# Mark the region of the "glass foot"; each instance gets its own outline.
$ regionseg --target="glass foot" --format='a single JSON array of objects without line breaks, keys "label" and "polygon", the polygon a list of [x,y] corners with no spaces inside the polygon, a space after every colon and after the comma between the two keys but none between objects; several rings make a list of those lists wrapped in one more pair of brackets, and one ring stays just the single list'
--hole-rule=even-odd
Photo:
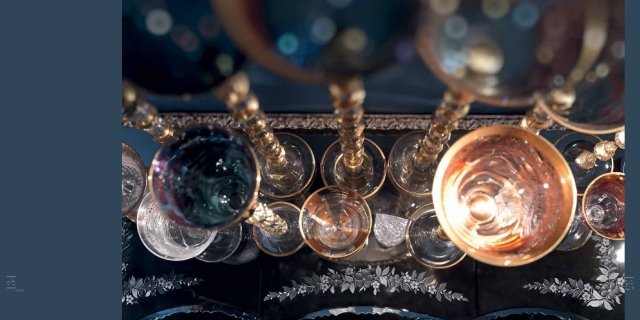
[{"label": "glass foot", "polygon": [[286,154],[286,166],[279,168],[269,166],[264,158],[258,153],[258,158],[262,171],[260,191],[271,198],[278,199],[285,199],[294,197],[302,193],[309,188],[314,177],[316,168],[314,155],[311,148],[303,139],[296,135],[288,133],[276,133],[275,135],[284,149]]},{"label": "glass foot", "polygon": [[364,139],[364,160],[361,166],[354,171],[350,170],[343,164],[340,141],[337,141],[330,145],[324,154],[321,164],[321,175],[325,186],[340,186],[355,190],[360,195],[366,199],[376,194],[381,188],[384,182],[386,174],[386,166],[384,153],[372,140]]},{"label": "glass foot", "polygon": [[[567,234],[565,238],[556,248],[556,250],[561,251],[573,251],[578,249],[585,245],[588,241],[592,235],[592,231],[584,220],[584,218],[581,212],[581,207],[582,206],[578,205],[574,214],[574,219]],[[582,202],[582,196],[578,196],[578,203],[581,204]]]},{"label": "glass foot", "polygon": [[287,231],[282,235],[276,235],[254,225],[253,229],[253,233],[257,246],[264,252],[272,256],[281,257],[292,255],[296,252],[304,245],[304,241],[300,232],[299,223],[300,209],[294,205],[286,202],[275,202],[270,204],[265,208],[268,210],[273,210],[274,213],[284,219],[287,223]]},{"label": "glass foot", "polygon": [[411,217],[406,230],[406,243],[409,250],[416,261],[428,267],[439,269],[448,268],[453,266],[463,260],[466,254],[447,239],[439,225],[438,220],[433,205],[431,204],[419,208]]},{"label": "glass foot", "polygon": [[184,261],[195,257],[201,254],[211,244],[216,234],[216,230],[195,228],[179,224],[164,214],[150,193],[143,200],[140,206],[137,217],[137,231],[144,246],[154,255],[162,259],[172,261]]},{"label": "glass foot", "polygon": [[242,241],[244,230],[242,222],[238,224],[219,230],[211,243],[200,255],[196,256],[196,259],[205,262],[214,263],[223,261],[232,256],[238,249]]},{"label": "glass foot", "polygon": [[[426,131],[414,131],[400,137],[394,145],[389,155],[388,164],[388,171],[389,177],[394,186],[401,192],[409,194],[417,197],[421,197],[430,195],[432,191],[433,180],[438,163],[438,161],[425,168],[419,168],[414,165],[415,158],[418,148],[421,139],[425,138]],[[449,146],[445,145],[445,149]]]},{"label": "glass foot", "polygon": [[601,139],[593,135],[575,132],[577,133],[569,133],[564,135],[559,139],[554,144],[561,153],[569,165],[575,180],[578,193],[583,193],[589,183],[599,176],[614,170],[614,160],[612,159],[608,161],[596,161],[596,166],[591,169],[582,169],[575,161],[579,154],[585,151],[593,152],[595,145],[602,140]]},{"label": "glass foot", "polygon": [[231,265],[239,265],[243,264],[248,263],[256,259],[260,255],[260,250],[257,246],[255,241],[253,237],[253,232],[250,232],[252,226],[243,222],[242,225],[243,230],[241,243],[236,251],[228,258],[222,261],[223,263]]},{"label": "glass foot", "polygon": [[335,259],[345,258],[354,254],[365,247],[372,228],[372,218],[370,209],[363,197],[353,190],[335,186],[330,186],[319,189],[309,196],[303,205],[300,217],[300,231],[305,242],[311,249],[323,257]]},{"label": "glass foot", "polygon": [[136,210],[141,202],[145,195],[147,170],[140,156],[133,148],[122,142],[121,147],[122,173],[122,178],[121,182],[122,188],[122,215],[126,216],[134,222],[135,222],[135,218]]}]

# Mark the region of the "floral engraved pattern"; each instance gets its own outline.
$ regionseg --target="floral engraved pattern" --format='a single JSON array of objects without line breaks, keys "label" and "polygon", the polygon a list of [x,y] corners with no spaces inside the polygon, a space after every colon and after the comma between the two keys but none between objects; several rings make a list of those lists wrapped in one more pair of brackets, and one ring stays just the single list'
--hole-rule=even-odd
[{"label": "floral engraved pattern", "polygon": [[197,285],[204,281],[201,279],[188,277],[182,274],[177,274],[173,272],[167,275],[136,278],[134,275],[128,276],[129,260],[132,249],[130,241],[133,235],[129,228],[132,223],[123,219],[122,224],[122,276],[123,280],[122,287],[122,303],[129,305],[137,304],[139,299],[163,294],[169,291],[176,290]]},{"label": "floral engraved pattern", "polygon": [[377,266],[377,267],[368,266],[367,268],[360,268],[356,269],[348,267],[339,271],[328,269],[328,273],[319,276],[314,274],[310,277],[304,277],[301,284],[292,279],[292,287],[284,286],[281,292],[269,292],[263,301],[277,299],[281,302],[287,299],[292,300],[296,297],[312,294],[323,294],[329,292],[334,295],[337,291],[354,293],[372,290],[374,295],[384,290],[391,293],[404,291],[416,294],[420,293],[427,294],[431,297],[435,296],[438,301],[442,301],[443,298],[450,302],[454,300],[461,301],[469,301],[462,294],[446,290],[446,283],[437,283],[432,275],[428,276],[426,272],[417,273],[416,271],[396,273],[395,268]]},{"label": "floral engraved pattern", "polygon": [[601,308],[608,310],[613,310],[613,306],[622,304],[620,298],[625,294],[625,273],[619,274],[616,261],[615,247],[611,244],[609,240],[593,234],[592,239],[597,242],[595,248],[597,254],[594,258],[598,259],[599,265],[597,269],[597,273],[594,277],[595,283],[586,283],[581,279],[576,280],[570,278],[565,281],[561,281],[557,278],[550,279],[546,279],[542,282],[535,282],[532,284],[527,284],[522,288],[539,291],[542,294],[550,293],[563,296],[569,296],[575,299],[580,299],[582,303],[590,307]]}]

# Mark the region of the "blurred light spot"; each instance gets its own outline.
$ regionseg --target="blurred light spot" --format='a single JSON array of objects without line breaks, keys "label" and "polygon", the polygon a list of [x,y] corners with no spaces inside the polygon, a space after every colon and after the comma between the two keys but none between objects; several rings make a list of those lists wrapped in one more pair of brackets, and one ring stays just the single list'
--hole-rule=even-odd
[{"label": "blurred light spot", "polygon": [[172,40],[186,52],[193,52],[197,50],[200,44],[199,40],[195,34],[185,26],[179,25],[174,28],[171,32],[171,36]]},{"label": "blurred light spot", "polygon": [[349,28],[343,32],[341,40],[344,46],[348,49],[354,51],[360,51],[364,49],[368,41],[368,39],[366,35],[361,29],[357,28]]},{"label": "blurred light spot", "polygon": [[544,183],[543,186],[544,189],[548,189],[549,188],[549,184],[548,183]]},{"label": "blurred light spot", "polygon": [[352,4],[352,0],[328,0],[328,3],[332,6],[336,8],[344,8]]},{"label": "blurred light spot", "polygon": [[482,0],[482,9],[485,15],[493,19],[499,19],[506,15],[510,9],[510,5],[508,0]]},{"label": "blurred light spot", "polygon": [[564,77],[561,75],[557,75],[553,78],[552,82],[554,86],[561,86],[565,81]]},{"label": "blurred light spot", "polygon": [[468,30],[468,26],[467,22],[463,17],[458,15],[455,15],[450,17],[445,21],[444,26],[444,30],[446,35],[453,39],[461,39],[467,34]]},{"label": "blurred light spot", "polygon": [[295,53],[298,50],[299,44],[298,38],[293,34],[289,33],[284,33],[278,38],[277,43],[277,47],[283,54],[288,55]]},{"label": "blurred light spot", "polygon": [[215,59],[215,63],[220,72],[223,76],[228,76],[232,74],[233,72],[234,65],[233,60],[231,56],[227,54],[219,54]]},{"label": "blurred light spot", "polygon": [[625,261],[625,246],[624,242],[623,242],[618,250],[616,250],[616,261],[620,263],[624,263]]},{"label": "blurred light spot", "polygon": [[166,10],[162,9],[152,9],[147,15],[145,21],[146,27],[150,33],[155,35],[160,36],[164,35],[168,33],[172,26],[172,19],[170,15]]},{"label": "blurred light spot", "polygon": [[327,42],[333,38],[335,34],[336,30],[336,26],[334,22],[329,18],[325,17],[321,17],[314,21],[312,25],[311,31],[312,39],[316,44],[323,44]]},{"label": "blurred light spot", "polygon": [[526,29],[533,27],[537,22],[540,16],[539,9],[536,4],[530,1],[523,1],[517,5],[514,9],[512,14],[512,18],[516,26]]},{"label": "blurred light spot", "polygon": [[614,42],[611,48],[611,52],[614,57],[618,59],[624,59],[625,57],[625,42],[623,41],[618,41]]},{"label": "blurred light spot", "polygon": [[485,75],[493,75],[498,73],[502,68],[504,64],[504,59],[503,52],[499,45],[491,40],[487,39],[480,42],[467,50],[467,62],[468,66],[473,72]]},{"label": "blurred light spot", "polygon": [[595,71],[596,75],[601,78],[603,78],[607,76],[609,74],[610,70],[609,66],[605,63],[600,63],[596,66]]},{"label": "blurred light spot", "polygon": [[590,48],[599,49],[604,45],[606,38],[606,32],[603,28],[589,27],[585,32],[584,39],[585,45]]},{"label": "blurred light spot", "polygon": [[547,65],[551,63],[553,59],[554,55],[553,50],[547,46],[543,46],[538,49],[536,56],[539,62],[544,65]]},{"label": "blurred light spot", "polygon": [[430,0],[430,6],[433,11],[438,15],[447,16],[452,14],[458,9],[459,5],[459,0]]},{"label": "blurred light spot", "polygon": [[221,27],[217,20],[215,16],[211,14],[209,14],[201,17],[198,23],[198,28],[200,33],[204,38],[208,38],[210,39],[215,37],[220,31]]}]

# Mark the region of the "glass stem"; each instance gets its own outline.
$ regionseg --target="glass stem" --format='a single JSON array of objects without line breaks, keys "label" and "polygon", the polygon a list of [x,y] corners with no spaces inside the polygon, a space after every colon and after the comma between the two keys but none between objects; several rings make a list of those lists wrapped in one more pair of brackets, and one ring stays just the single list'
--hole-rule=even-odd
[{"label": "glass stem", "polygon": [[344,81],[335,81],[330,84],[329,88],[334,108],[334,112],[340,138],[342,156],[342,160],[346,168],[353,172],[358,172],[361,168],[364,158],[364,133],[365,125],[363,120],[364,110],[362,105],[365,97],[365,92],[362,80],[358,76]]},{"label": "glass stem", "polygon": [[565,87],[551,90],[549,93],[543,96],[537,96],[534,107],[528,111],[519,126],[537,134],[542,130],[549,128],[553,124],[553,120],[544,110],[541,105],[547,105],[556,113],[562,115],[568,113],[572,107],[575,100],[575,91],[566,85]]},{"label": "glass stem", "polygon": [[434,112],[427,132],[424,138],[420,141],[413,163],[414,167],[419,170],[425,169],[432,165],[436,160],[451,136],[451,132],[457,129],[458,121],[465,116],[469,110],[470,98],[460,93],[446,92],[442,101]]},{"label": "glass stem", "polygon": [[280,143],[269,124],[265,114],[260,110],[258,100],[254,93],[250,90],[248,77],[244,73],[240,72],[231,77],[223,84],[214,90],[214,94],[221,100],[225,102],[231,115],[241,124],[243,131],[247,134],[254,145],[257,152],[261,154],[271,168],[278,168],[282,169],[286,167],[287,163],[285,150]]},{"label": "glass stem", "polygon": [[445,241],[450,241],[449,237],[448,237],[444,231],[444,230],[439,224],[435,231],[435,234],[438,239]]},{"label": "glass stem", "polygon": [[596,144],[593,152],[585,151],[579,154],[575,161],[578,166],[583,169],[588,170],[594,168],[597,160],[604,161],[608,161],[613,158],[618,148],[619,149],[625,149],[624,129],[616,134],[615,138],[615,142],[609,141],[601,141]]},{"label": "glass stem", "polygon": [[174,134],[174,130],[172,126],[162,118],[159,115],[156,108],[143,100],[140,93],[132,84],[125,80],[123,83],[122,97],[123,111],[123,120],[131,121],[134,127],[144,131],[151,135],[156,142],[165,143],[171,140]]},{"label": "glass stem", "polygon": [[263,203],[259,203],[252,216],[245,221],[248,223],[253,224],[266,231],[274,235],[282,235],[286,233],[288,228],[288,224],[283,218],[276,214],[273,210],[269,209],[267,205]]}]

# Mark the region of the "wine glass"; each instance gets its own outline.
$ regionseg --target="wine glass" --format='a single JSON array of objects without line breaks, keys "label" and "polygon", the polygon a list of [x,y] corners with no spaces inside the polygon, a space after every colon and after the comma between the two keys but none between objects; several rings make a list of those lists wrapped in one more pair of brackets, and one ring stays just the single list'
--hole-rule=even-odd
[{"label": "wine glass", "polygon": [[624,230],[625,200],[625,174],[618,172],[611,172],[603,175],[592,181],[585,191],[581,206],[585,221],[593,231],[605,238],[613,240],[625,240]]},{"label": "wine glass", "polygon": [[459,248],[476,260],[495,266],[519,266],[538,260],[553,250],[563,240],[571,225],[576,207],[576,186],[571,170],[563,157],[552,144],[534,133],[523,128],[503,126],[492,126],[475,130],[467,134],[454,143],[444,155],[435,175],[433,187],[433,200],[438,220],[448,238]]},{"label": "wine glass", "polygon": [[561,251],[573,251],[578,249],[585,245],[591,237],[593,232],[587,224],[582,213],[582,206],[580,205],[582,202],[582,195],[578,195],[577,202],[576,210],[574,214],[574,218],[570,228],[565,238],[556,248],[556,250]]},{"label": "wine glass", "polygon": [[372,218],[370,209],[365,199],[354,190],[336,186],[328,186],[320,189],[311,194],[302,206],[299,225],[302,236],[306,244],[314,251],[325,258],[338,259],[345,258],[355,254],[366,246],[372,226]]},{"label": "wine glass", "polygon": [[244,223],[239,223],[229,227],[219,230],[211,244],[199,255],[194,258],[204,262],[212,263],[219,262],[236,265],[247,263],[257,258],[259,251],[249,225]]},{"label": "wine glass", "polygon": [[272,256],[279,257],[283,257],[291,255],[298,251],[305,244],[300,231],[299,225],[300,209],[291,203],[285,202],[274,202],[267,205],[259,206],[258,210],[270,210],[276,213],[286,221],[288,228],[284,234],[277,234],[263,229],[256,226],[253,227],[253,237],[258,247],[264,252]]},{"label": "wine glass", "polygon": [[147,170],[139,154],[130,146],[123,142],[121,145],[122,171],[122,178],[121,182],[122,188],[122,215],[125,216],[135,223],[136,220],[136,212],[145,194],[146,186],[146,174]]},{"label": "wine glass", "polygon": [[424,265],[431,268],[441,269],[451,267],[463,260],[466,255],[463,251],[457,248],[449,239],[438,222],[435,210],[432,204],[428,204],[417,209],[411,216],[405,232],[405,242],[411,254],[415,260]]},{"label": "wine glass", "polygon": [[[328,84],[340,136],[339,140],[328,148],[323,156],[320,167],[321,176],[326,186],[339,185],[353,189],[366,198],[373,196],[383,185],[386,174],[385,155],[374,142],[364,138],[363,104],[365,93],[360,76],[374,71],[393,61],[398,44],[409,31],[417,3],[410,0],[390,1],[353,1],[340,8],[335,7],[330,3],[317,2],[312,6],[304,5],[297,1],[245,1],[211,1],[221,15],[222,22],[227,31],[243,51],[254,60],[269,69],[290,79],[302,82]],[[281,7],[286,7],[297,14],[282,15]]]},{"label": "wine glass", "polygon": [[568,133],[559,138],[554,144],[559,151],[561,152],[571,169],[577,186],[578,192],[583,192],[591,181],[602,174],[613,171],[614,169],[613,159],[596,164],[595,167],[588,169],[582,168],[576,160],[584,151],[590,151],[602,140],[596,136],[582,133],[572,132],[573,133]]},{"label": "wine glass", "polygon": [[147,194],[140,205],[137,215],[137,227],[138,233],[143,244],[152,254],[162,259],[172,261],[184,261],[195,257],[202,253],[209,245],[213,240],[216,234],[216,230],[193,227],[180,224],[170,218],[164,214],[151,194]]}]

